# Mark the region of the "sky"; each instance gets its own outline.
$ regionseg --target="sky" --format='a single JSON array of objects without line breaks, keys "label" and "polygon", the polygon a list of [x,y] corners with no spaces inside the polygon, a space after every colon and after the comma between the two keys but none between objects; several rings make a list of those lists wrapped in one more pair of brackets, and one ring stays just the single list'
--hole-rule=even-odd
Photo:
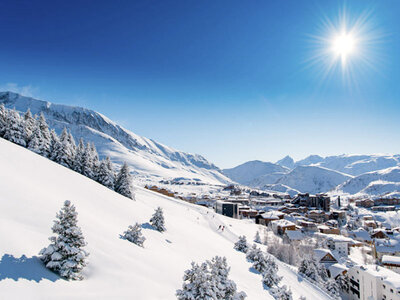
[{"label": "sky", "polygon": [[[136,133],[183,151],[201,154],[221,168],[228,168],[250,160],[275,161],[287,155],[299,160],[313,153],[323,156],[347,153],[400,153],[400,18],[400,0],[375,1],[360,0],[346,1],[233,1],[187,1],[10,1],[2,0],[0,6],[0,90],[10,90],[52,102],[86,107],[96,110]],[[343,65],[331,51],[331,43],[343,22],[355,32],[356,48]]]}]

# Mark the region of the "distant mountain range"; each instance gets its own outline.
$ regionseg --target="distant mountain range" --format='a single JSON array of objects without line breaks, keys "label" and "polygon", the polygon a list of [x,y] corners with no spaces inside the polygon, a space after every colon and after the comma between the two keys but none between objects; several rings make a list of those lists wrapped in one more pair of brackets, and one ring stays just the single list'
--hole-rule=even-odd
[{"label": "distant mountain range", "polygon": [[376,154],[372,155],[343,155],[323,157],[316,155],[311,155],[304,159],[295,162],[289,155],[275,163],[258,161],[251,161],[230,169],[222,170],[226,175],[236,182],[250,186],[267,190],[285,192],[293,195],[299,192],[318,193],[331,191],[340,194],[344,194],[358,196],[368,195],[373,196],[392,196],[400,194],[400,155],[383,155]]},{"label": "distant mountain range", "polygon": [[128,162],[136,174],[135,178],[144,182],[165,179],[169,180],[178,178],[213,184],[225,184],[232,181],[221,173],[220,169],[200,155],[187,153],[176,150],[152,140],[138,135],[120,126],[106,117],[99,113],[85,108],[56,104],[23,96],[12,92],[0,92],[0,102],[8,108],[24,112],[29,108],[33,114],[43,113],[50,127],[60,133],[64,127],[70,130],[75,139],[83,139],[94,143],[101,157],[109,156],[114,163],[120,164],[124,161]]}]

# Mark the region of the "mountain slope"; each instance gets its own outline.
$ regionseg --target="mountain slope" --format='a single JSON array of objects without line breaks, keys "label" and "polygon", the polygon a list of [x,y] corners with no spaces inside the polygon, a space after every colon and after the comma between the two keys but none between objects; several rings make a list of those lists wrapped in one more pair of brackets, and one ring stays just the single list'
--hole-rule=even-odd
[{"label": "mountain slope", "polygon": [[[232,180],[245,185],[249,185],[253,181],[257,179],[262,176],[272,175],[277,173],[279,174],[286,173],[290,170],[288,168],[275,164],[268,162],[264,162],[257,160],[253,161],[250,161],[233,168],[229,169],[224,169],[223,172],[226,175]],[[271,180],[276,181],[276,177],[272,176]],[[269,183],[268,181],[263,184]]]},{"label": "mountain slope", "polygon": [[[7,141],[0,139],[0,163],[1,167],[0,196],[0,298],[9,299],[149,299],[175,299],[175,290],[181,287],[184,270],[189,269],[191,261],[201,262],[216,255],[226,256],[231,269],[230,276],[237,284],[239,290],[244,290],[248,295],[248,299],[272,298],[261,284],[261,275],[249,271],[251,264],[246,261],[244,254],[233,249],[233,243],[239,235],[245,234],[250,241],[258,229],[257,225],[241,220],[232,219],[215,214],[206,208],[190,204],[154,193],[141,188],[137,188],[136,202],[125,198],[87,178]],[[66,199],[70,200],[76,206],[78,214],[78,223],[88,243],[87,249],[90,253],[88,266],[84,271],[85,280],[76,282],[61,280],[54,274],[45,269],[36,256],[40,249],[49,244],[48,238],[51,234],[52,221]],[[162,234],[145,226],[143,230],[146,240],[143,249],[118,237],[133,222],[147,223],[157,206],[163,207],[167,231]],[[328,299],[326,295],[304,280],[298,280],[297,275],[283,264],[279,262],[279,275],[283,277],[283,284],[289,285],[296,299],[302,295],[310,299]],[[217,229],[222,223],[227,228],[223,233]]]},{"label": "mountain slope", "polygon": [[136,178],[167,179],[182,177],[202,181],[208,183],[219,184],[231,181],[220,173],[219,169],[200,155],[184,153],[133,133],[123,128],[99,113],[85,108],[61,105],[26,97],[10,92],[0,92],[0,102],[10,109],[15,108],[19,111],[24,112],[29,108],[34,115],[43,112],[51,128],[55,129],[59,134],[65,126],[72,131],[73,136],[77,139],[83,138],[87,141],[94,142],[100,156],[110,156],[112,161],[119,164],[126,160],[137,174]]},{"label": "mountain slope", "polygon": [[294,162],[293,158],[288,155],[286,156],[282,159],[276,162],[276,164],[280,165],[284,167],[286,167],[290,169],[291,169],[295,166],[295,162]]},{"label": "mountain slope", "polygon": [[400,180],[400,167],[393,167],[377,171],[371,172],[366,173],[353,178],[338,186],[335,191],[345,193],[352,195],[359,193],[364,194],[375,195],[379,195],[394,192],[400,192],[399,186]]},{"label": "mountain slope", "polygon": [[297,167],[277,181],[276,184],[283,185],[299,191],[305,193],[310,193],[314,194],[316,193],[327,192],[334,188],[338,185],[351,178],[351,176],[335,171],[328,169],[315,166],[297,166]]}]

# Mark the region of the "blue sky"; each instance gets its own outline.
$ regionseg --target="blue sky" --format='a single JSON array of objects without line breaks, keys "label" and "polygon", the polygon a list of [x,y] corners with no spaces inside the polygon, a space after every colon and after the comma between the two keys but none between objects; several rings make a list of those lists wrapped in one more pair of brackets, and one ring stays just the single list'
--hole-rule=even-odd
[{"label": "blue sky", "polygon": [[[297,159],[313,154],[328,155],[347,153],[398,153],[400,148],[400,83],[400,38],[399,1],[254,1],[146,1],[0,1],[0,90],[12,89],[52,102],[83,106],[99,111],[132,131],[181,150],[201,154],[221,167],[230,167],[248,160],[275,161],[288,154]],[[350,23],[370,11],[365,35],[373,34],[380,37],[364,47],[371,64],[367,66],[355,56],[351,80],[344,78],[339,64],[323,77],[326,63],[312,59],[321,50],[313,36],[328,37],[330,33],[322,23],[328,18],[335,25],[344,7]]]}]

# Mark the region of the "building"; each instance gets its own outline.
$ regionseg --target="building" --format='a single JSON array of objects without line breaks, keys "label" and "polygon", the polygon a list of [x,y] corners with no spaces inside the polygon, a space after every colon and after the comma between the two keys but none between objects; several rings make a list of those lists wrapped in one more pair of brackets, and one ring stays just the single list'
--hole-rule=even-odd
[{"label": "building", "polygon": [[311,195],[308,193],[300,193],[290,202],[299,206],[304,206],[319,209],[328,212],[330,211],[330,197],[325,194],[321,194]]},{"label": "building", "polygon": [[349,289],[348,296],[350,300],[359,300],[357,299],[366,300],[374,299],[381,300],[381,299],[388,300],[400,300],[400,275],[390,270],[374,265],[356,265],[348,269],[347,273],[349,284]]},{"label": "building", "polygon": [[364,199],[360,200],[356,200],[355,202],[355,205],[358,207],[362,207],[369,208],[375,205],[374,201],[370,199]]},{"label": "building", "polygon": [[382,265],[386,268],[390,269],[395,272],[398,273],[400,273],[400,257],[396,256],[384,255],[382,257]]},{"label": "building", "polygon": [[328,270],[331,265],[338,263],[338,261],[330,250],[326,249],[314,249],[313,254],[314,257],[317,263],[323,264]]},{"label": "building", "polygon": [[283,235],[283,240],[285,243],[292,244],[297,244],[304,240],[305,236],[300,230],[286,230],[284,234]]},{"label": "building", "polygon": [[296,226],[294,223],[284,219],[280,219],[282,220],[276,220],[271,222],[271,227],[274,233],[278,235],[283,235],[286,231],[291,230],[296,230]]},{"label": "building", "polygon": [[398,240],[394,239],[375,239],[373,243],[373,251],[374,257],[380,261],[384,255],[399,256],[400,256],[400,244]]},{"label": "building", "polygon": [[239,204],[230,202],[222,201],[216,201],[216,204],[215,211],[220,214],[230,217],[234,218],[238,218],[239,216],[239,212],[238,205]]},{"label": "building", "polygon": [[277,220],[283,219],[285,214],[285,213],[278,211],[267,211],[269,212],[265,212],[256,216],[256,224],[258,224],[268,226],[270,222]]},{"label": "building", "polygon": [[326,238],[327,245],[330,250],[334,251],[341,256],[347,257],[350,252],[350,245],[352,245],[354,241],[350,238],[339,235],[331,235]]}]

